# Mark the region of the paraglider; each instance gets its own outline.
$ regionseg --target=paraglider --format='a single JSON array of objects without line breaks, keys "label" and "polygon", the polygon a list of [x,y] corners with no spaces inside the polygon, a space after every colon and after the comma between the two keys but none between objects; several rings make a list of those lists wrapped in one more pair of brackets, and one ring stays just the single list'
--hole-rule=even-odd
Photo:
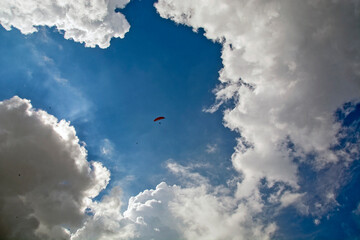
[{"label": "paraglider", "polygon": [[[161,116],[156,118],[155,117],[154,122],[161,120],[166,118]],[[161,122],[158,123],[161,124]]]},{"label": "paraglider", "polygon": [[165,119],[165,117],[158,117],[154,119],[154,123],[155,122],[159,120]]}]

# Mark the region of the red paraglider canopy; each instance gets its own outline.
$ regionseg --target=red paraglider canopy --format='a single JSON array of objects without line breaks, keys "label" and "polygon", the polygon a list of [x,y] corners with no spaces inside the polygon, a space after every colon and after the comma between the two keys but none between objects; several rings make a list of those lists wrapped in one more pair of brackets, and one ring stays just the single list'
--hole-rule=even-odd
[{"label": "red paraglider canopy", "polygon": [[157,120],[165,119],[165,117],[158,117],[154,119],[154,122],[159,121]]}]

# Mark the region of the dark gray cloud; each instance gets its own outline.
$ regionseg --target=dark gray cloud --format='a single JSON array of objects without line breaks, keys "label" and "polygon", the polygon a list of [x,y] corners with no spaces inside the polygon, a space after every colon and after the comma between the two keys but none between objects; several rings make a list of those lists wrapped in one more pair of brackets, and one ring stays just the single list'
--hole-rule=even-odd
[{"label": "dark gray cloud", "polygon": [[91,198],[97,196],[99,192],[106,187],[110,175],[107,169],[97,162],[88,163],[86,149],[80,145],[74,128],[64,120],[59,121],[53,116],[41,110],[35,110],[29,101],[16,96],[10,99],[0,102],[0,232],[0,236],[4,239],[69,239],[70,233],[81,227],[86,216],[83,211],[91,202]]}]

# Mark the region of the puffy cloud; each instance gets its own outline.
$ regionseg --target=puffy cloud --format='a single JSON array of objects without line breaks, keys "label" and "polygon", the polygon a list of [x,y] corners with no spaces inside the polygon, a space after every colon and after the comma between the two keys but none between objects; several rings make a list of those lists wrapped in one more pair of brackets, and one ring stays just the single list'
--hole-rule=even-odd
[{"label": "puffy cloud", "polygon": [[[340,160],[353,161],[350,155],[332,148],[339,143],[340,123],[336,122],[334,112],[346,102],[358,101],[360,97],[360,61],[358,57],[360,51],[358,0],[350,1],[297,1],[275,0],[265,2],[260,0],[250,1],[228,0],[224,1],[208,0],[193,1],[159,0],[155,5],[160,16],[191,27],[196,31],[200,28],[204,29],[206,37],[214,41],[218,41],[223,45],[222,54],[223,67],[220,71],[220,84],[215,90],[217,101],[214,106],[206,111],[215,112],[221,104],[230,100],[234,101],[234,106],[223,111],[225,126],[240,133],[237,146],[232,157],[234,167],[243,174],[243,180],[238,185],[237,197],[246,199],[259,194],[259,182],[265,178],[270,189],[276,182],[282,182],[295,191],[299,188],[298,164],[294,160],[311,164],[316,169],[321,169]],[[282,201],[285,206],[298,195],[282,196]]]},{"label": "puffy cloud", "polygon": [[281,197],[280,201],[281,203],[281,207],[286,207],[299,201],[304,194],[295,193],[285,192]]},{"label": "puffy cloud", "polygon": [[86,216],[85,209],[92,203],[92,198],[98,195],[101,190],[105,188],[109,181],[110,175],[109,171],[98,162],[87,162],[87,150],[80,144],[74,128],[64,120],[59,121],[53,116],[41,110],[34,109],[29,100],[16,97],[0,102],[0,234],[3,239],[69,239],[71,233],[81,227]]},{"label": "puffy cloud", "polygon": [[92,207],[95,216],[80,230],[73,236],[72,240],[93,239],[154,239],[158,240],[179,239],[217,240],[224,239],[234,240],[247,239],[269,239],[276,229],[276,224],[269,222],[263,222],[261,216],[261,207],[250,202],[237,201],[224,186],[213,187],[198,174],[190,171],[185,167],[172,162],[167,165],[171,171],[178,169],[175,173],[180,173],[182,179],[190,178],[193,183],[191,186],[183,187],[175,185],[170,186],[163,182],[154,189],[146,190],[130,198],[127,210],[122,215],[120,211],[121,204],[119,192],[114,191]]},{"label": "puffy cloud", "polygon": [[97,240],[114,239],[132,239],[135,235],[135,225],[129,220],[123,217],[121,213],[121,208],[122,204],[121,199],[121,190],[116,186],[110,193],[109,195],[104,196],[100,202],[93,202],[89,207],[89,212],[93,215],[87,221],[82,228],[72,235],[71,240],[89,239]]},{"label": "puffy cloud", "polygon": [[129,209],[123,214],[134,220],[141,219],[143,223],[149,230],[153,228],[152,235],[147,234],[141,239],[147,239],[146,236],[153,236],[154,239],[211,239],[247,239],[251,238],[266,239],[273,233],[276,227],[274,224],[265,225],[252,216],[258,209],[253,209],[250,205],[243,203],[236,203],[232,197],[213,192],[213,190],[205,185],[200,185],[197,187],[190,187],[182,188],[178,186],[169,186],[164,183],[160,183],[155,190],[149,190],[142,193],[130,200]]},{"label": "puffy cloud", "polygon": [[109,47],[111,38],[123,38],[125,34],[129,31],[130,26],[123,14],[114,11],[117,8],[123,8],[131,0],[101,0],[89,1],[83,0],[79,1],[63,0],[47,0],[43,1],[37,0],[24,1],[18,0],[6,0],[0,2],[0,23],[5,29],[9,30],[13,27],[17,28],[24,34],[29,34],[37,31],[37,26],[42,26],[55,27],[60,31],[64,31],[64,37],[67,39],[72,39],[77,42],[85,43],[86,47],[94,47],[97,45],[101,48],[105,48]]}]

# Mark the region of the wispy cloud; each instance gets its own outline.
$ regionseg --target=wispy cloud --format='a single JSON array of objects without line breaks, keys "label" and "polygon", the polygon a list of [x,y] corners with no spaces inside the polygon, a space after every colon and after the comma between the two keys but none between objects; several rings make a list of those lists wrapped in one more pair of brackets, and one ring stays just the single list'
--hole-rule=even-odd
[{"label": "wispy cloud", "polygon": [[113,143],[108,139],[106,138],[104,139],[103,139],[101,143],[100,150],[101,154],[106,157],[110,157],[109,158],[113,156],[114,151],[114,147]]},{"label": "wispy cloud", "polygon": [[353,210],[353,213],[356,215],[360,215],[360,202],[355,210]]},{"label": "wispy cloud", "polygon": [[56,111],[60,115],[72,121],[81,119],[83,121],[87,121],[92,117],[92,113],[90,110],[93,105],[91,101],[85,96],[80,88],[74,86],[71,80],[64,77],[57,65],[57,62],[46,54],[34,44],[29,44],[28,46],[31,50],[31,58],[34,64],[39,67],[36,71],[40,71],[45,76],[41,79],[34,79],[31,69],[28,75],[32,83],[37,82],[45,89],[49,92],[47,101],[53,103],[52,109]]},{"label": "wispy cloud", "polygon": [[216,152],[218,147],[217,144],[207,144],[206,147],[205,151],[210,154],[214,153]]}]

